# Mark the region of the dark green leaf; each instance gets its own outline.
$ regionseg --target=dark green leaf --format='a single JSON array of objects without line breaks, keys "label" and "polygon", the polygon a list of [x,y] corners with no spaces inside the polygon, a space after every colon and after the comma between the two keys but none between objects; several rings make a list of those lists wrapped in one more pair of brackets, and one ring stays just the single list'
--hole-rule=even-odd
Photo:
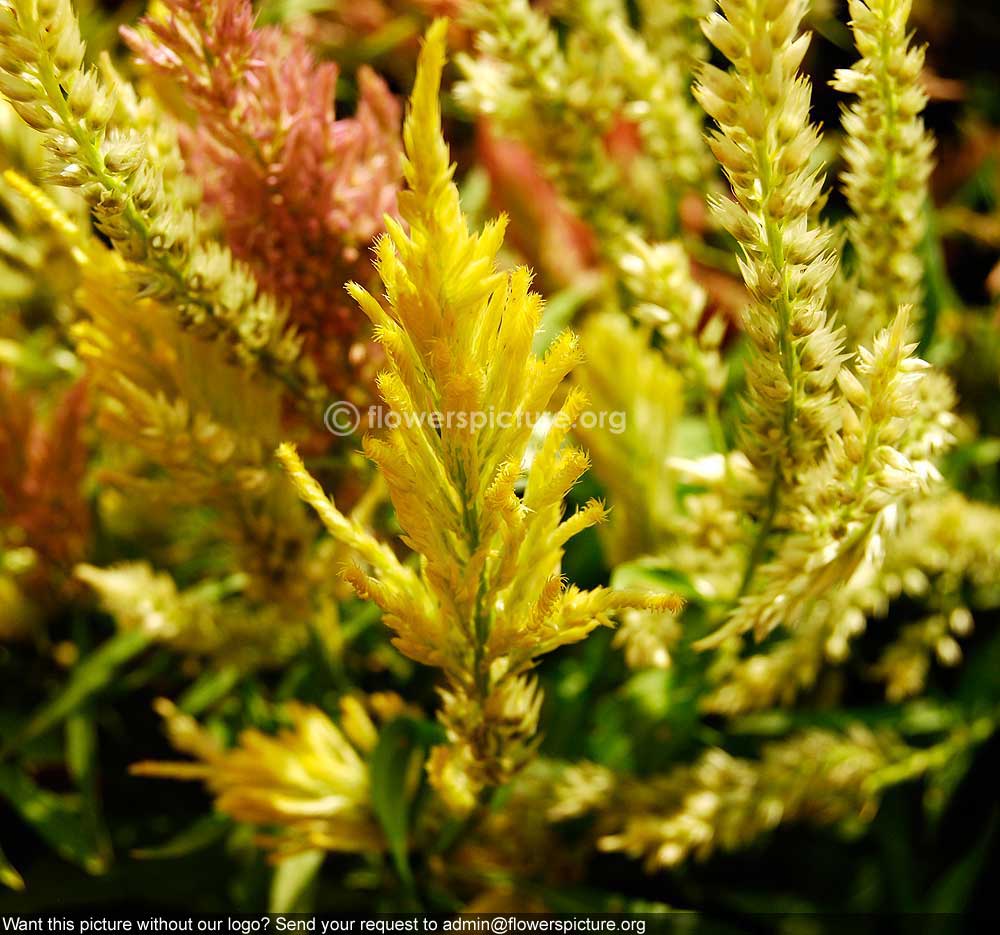
[{"label": "dark green leaf", "polygon": [[968,898],[981,875],[984,861],[990,850],[990,845],[997,827],[997,817],[995,813],[990,818],[981,839],[972,850],[963,857],[958,863],[951,867],[941,880],[931,889],[926,898],[924,908],[928,913],[954,913],[963,911],[967,904]]},{"label": "dark green leaf", "polygon": [[110,841],[103,821],[100,795],[99,778],[98,740],[96,726],[90,709],[71,714],[66,721],[66,756],[67,764],[81,796],[81,818],[85,825],[88,833],[94,840],[102,861],[109,863],[112,855]]},{"label": "dark green leaf", "polygon": [[132,851],[132,856],[141,859],[169,859],[185,856],[206,848],[223,837],[232,826],[228,818],[222,815],[213,813],[199,819],[165,843],[152,847],[138,848]]},{"label": "dark green leaf", "polygon": [[29,826],[64,858],[78,864],[90,873],[101,873],[106,867],[106,859],[100,852],[99,843],[81,816],[75,800],[69,797],[57,795],[41,788],[22,772],[10,765],[0,765],[0,796],[6,800]]},{"label": "dark green leaf", "polygon": [[29,740],[54,727],[82,705],[86,700],[108,685],[121,665],[141,652],[149,643],[149,638],[140,631],[127,631],[115,635],[94,652],[87,656],[76,665],[64,687],[35,714],[8,745],[3,750],[0,756],[5,757]]},{"label": "dark green leaf", "polygon": [[392,721],[382,729],[370,762],[373,809],[381,825],[398,872],[405,885],[411,886],[413,880],[408,857],[408,838],[413,797],[412,778],[419,775],[420,766],[435,735],[428,725],[407,717],[401,717]]},{"label": "dark green leaf", "polygon": [[317,850],[300,853],[281,861],[274,870],[269,899],[269,913],[310,912],[313,908],[310,897],[310,891],[325,858],[325,852]]}]

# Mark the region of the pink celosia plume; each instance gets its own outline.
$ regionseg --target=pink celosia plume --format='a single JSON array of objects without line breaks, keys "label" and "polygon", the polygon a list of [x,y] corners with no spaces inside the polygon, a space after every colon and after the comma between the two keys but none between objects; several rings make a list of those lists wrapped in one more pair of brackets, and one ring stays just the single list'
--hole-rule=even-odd
[{"label": "pink celosia plume", "polygon": [[79,381],[60,396],[48,418],[42,419],[36,395],[16,388],[10,372],[0,368],[0,450],[4,455],[0,460],[0,522],[9,543],[28,545],[35,554],[37,562],[25,579],[29,585],[43,593],[65,577],[85,553],[91,530],[90,511],[83,489],[88,454],[84,434],[88,402],[86,383]]},{"label": "pink celosia plume", "polygon": [[358,71],[359,101],[354,116],[338,119],[334,108],[338,66],[316,61],[300,37],[290,36],[275,27],[255,27],[250,0],[166,0],[166,15],[144,20],[144,30],[123,29],[123,36],[141,62],[182,90],[184,101],[198,119],[183,138],[189,166],[202,182],[207,203],[220,209],[228,242],[235,255],[252,265],[263,288],[290,303],[292,315],[306,339],[306,345],[332,384],[340,383],[362,320],[342,289],[348,279],[366,277],[367,246],[383,228],[383,214],[394,213],[401,175],[400,106],[383,81],[368,68]]}]

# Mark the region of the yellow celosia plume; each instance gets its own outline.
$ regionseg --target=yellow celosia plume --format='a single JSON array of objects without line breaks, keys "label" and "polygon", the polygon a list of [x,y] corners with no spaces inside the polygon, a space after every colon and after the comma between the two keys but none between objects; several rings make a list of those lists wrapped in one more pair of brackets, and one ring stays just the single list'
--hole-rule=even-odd
[{"label": "yellow celosia plume", "polygon": [[382,394],[396,417],[387,436],[365,438],[365,451],[383,472],[406,542],[420,557],[419,574],[400,564],[394,555],[340,514],[307,473],[292,448],[283,445],[278,454],[303,497],[315,507],[333,536],[351,545],[364,565],[346,573],[360,595],[379,604],[402,652],[418,661],[443,668],[449,680],[442,716],[452,743],[431,755],[431,780],[457,810],[471,807],[481,789],[509,778],[529,753],[540,709],[537,688],[525,674],[537,656],[581,638],[624,608],[678,609],[677,597],[595,589],[585,592],[564,583],[559,569],[566,540],[605,517],[604,507],[595,500],[563,521],[563,498],[589,465],[584,451],[563,445],[571,426],[588,404],[581,390],[570,390],[525,473],[525,457],[533,431],[558,386],[580,358],[578,339],[567,331],[540,360],[530,350],[544,303],[530,288],[530,271],[499,272],[496,262],[506,224],[501,218],[476,235],[467,228],[442,132],[438,93],[445,56],[446,21],[437,21],[428,32],[404,129],[406,191],[399,196],[402,224],[387,220],[388,232],[377,244],[377,265],[385,288],[382,301],[353,283],[349,289],[373,323],[389,364],[378,380]]},{"label": "yellow celosia plume", "polygon": [[377,729],[358,700],[347,696],[342,701],[339,727],[320,709],[292,701],[284,710],[292,725],[273,736],[251,729],[243,731],[233,749],[226,749],[192,718],[165,699],[159,699],[155,707],[164,720],[173,747],[196,758],[198,762],[141,762],[131,768],[134,775],[163,778],[203,780],[215,796],[216,809],[240,822],[281,828],[277,836],[260,838],[279,859],[312,849],[365,852],[383,848],[382,836],[370,805],[369,770],[365,758],[377,741]]}]

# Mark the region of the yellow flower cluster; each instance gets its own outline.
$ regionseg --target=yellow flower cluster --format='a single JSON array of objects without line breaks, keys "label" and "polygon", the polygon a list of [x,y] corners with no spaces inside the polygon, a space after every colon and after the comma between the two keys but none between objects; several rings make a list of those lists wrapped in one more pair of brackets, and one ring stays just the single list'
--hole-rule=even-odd
[{"label": "yellow flower cluster", "polygon": [[761,569],[759,587],[742,601],[739,608],[705,645],[717,645],[730,635],[752,630],[759,639],[781,624],[793,630],[815,601],[831,588],[849,582],[862,563],[879,566],[885,554],[884,537],[895,529],[899,507],[918,494],[927,492],[931,483],[941,478],[931,458],[940,453],[941,444],[911,459],[905,455],[906,437],[913,427],[907,420],[917,412],[915,385],[930,365],[911,355],[917,345],[905,343],[910,316],[905,308],[897,315],[894,324],[877,336],[873,349],[860,348],[858,359],[859,378],[847,367],[839,371],[839,385],[844,395],[841,430],[828,438],[825,458],[802,475],[800,484],[788,497],[782,525],[785,533],[774,558]]},{"label": "yellow flower cluster", "polygon": [[[278,664],[301,646],[307,634],[310,583],[308,562],[318,526],[280,475],[270,456],[282,433],[281,386],[229,360],[225,348],[183,329],[161,301],[138,294],[132,267],[65,216],[44,193],[10,171],[4,178],[53,230],[75,266],[79,284],[74,299],[84,313],[69,330],[75,352],[84,365],[96,399],[97,424],[105,437],[123,445],[118,457],[106,453],[103,478],[134,503],[141,496],[150,515],[168,516],[179,508],[211,508],[218,514],[217,538],[230,555],[235,570],[228,583],[208,582],[180,594],[170,577],[139,563],[102,570],[85,566],[79,577],[95,588],[122,629],[138,629],[185,652],[247,662]],[[278,619],[293,609],[301,620],[295,626],[279,628]],[[237,601],[216,602],[239,593]]]},{"label": "yellow flower cluster", "polygon": [[720,749],[707,750],[694,762],[643,782],[619,777],[590,763],[568,769],[549,812],[554,820],[563,820],[598,809],[600,833],[598,848],[643,859],[650,871],[678,865],[689,857],[704,859],[717,850],[733,850],[744,846],[784,822],[834,823],[872,817],[878,805],[870,777],[891,762],[898,742],[857,726],[845,735],[817,729],[803,731],[764,746],[758,759],[736,758]]},{"label": "yellow flower cluster", "polygon": [[[626,4],[596,0],[557,6],[568,39],[561,45],[556,24],[525,0],[480,0],[470,6],[465,18],[477,28],[478,57],[461,56],[460,63],[467,78],[455,89],[459,100],[494,122],[502,132],[526,143],[542,162],[553,184],[597,235],[597,247],[616,281],[629,294],[625,309],[662,330],[664,354],[690,379],[695,392],[717,396],[725,382],[725,369],[717,352],[718,327],[699,330],[707,296],[693,277],[689,257],[677,237],[679,206],[685,192],[707,186],[708,156],[701,134],[702,116],[688,92],[691,71],[704,54],[703,43],[694,37],[702,3],[641,4],[643,29],[632,28]],[[623,127],[634,127],[641,149],[625,164],[611,156],[607,139]],[[618,300],[613,292],[604,298],[610,303]]]},{"label": "yellow flower cluster", "polygon": [[[351,546],[363,564],[346,572],[358,593],[379,605],[401,651],[417,661],[443,669],[448,680],[442,715],[451,743],[431,753],[431,779],[455,809],[470,809],[483,788],[503,781],[521,765],[531,749],[540,703],[537,687],[527,674],[537,656],[582,638],[617,611],[632,607],[676,611],[676,597],[567,586],[560,575],[561,550],[570,537],[605,518],[604,506],[594,500],[563,521],[563,498],[588,465],[586,454],[563,443],[587,403],[581,390],[572,388],[524,470],[532,432],[561,381],[580,359],[579,340],[570,332],[558,337],[542,360],[530,350],[542,309],[542,298],[531,292],[529,271],[498,272],[495,259],[503,239],[503,220],[487,225],[480,235],[468,232],[441,131],[438,91],[444,60],[445,22],[437,22],[428,33],[404,130],[407,190],[400,195],[400,213],[407,226],[391,221],[377,248],[377,264],[386,292],[381,302],[359,287],[350,290],[372,321],[389,365],[379,378],[379,390],[400,419],[385,438],[366,437],[365,450],[384,476],[407,545],[420,557],[417,572],[338,513],[287,445],[278,453],[303,497],[314,506],[333,536]],[[473,415],[491,411],[507,417],[477,421]]]},{"label": "yellow flower cluster", "polygon": [[169,739],[175,748],[196,758],[199,762],[141,762],[132,767],[133,774],[141,776],[204,781],[215,798],[215,809],[231,818],[266,829],[257,842],[270,849],[278,860],[309,850],[372,852],[384,848],[381,832],[371,808],[369,771],[366,759],[377,742],[378,730],[361,702],[349,696],[342,700],[339,728],[322,710],[292,701],[282,712],[291,725],[272,736],[252,728],[242,732],[235,747],[226,750],[219,741],[165,698],[156,703],[157,712],[164,718]]},{"label": "yellow flower cluster", "polygon": [[573,430],[589,450],[596,471],[615,506],[609,520],[600,531],[612,565],[651,553],[667,538],[676,519],[672,475],[667,463],[684,402],[681,374],[671,368],[659,351],[651,346],[650,329],[636,327],[629,317],[620,313],[607,312],[587,317],[579,335],[586,360],[574,373],[574,381],[585,391],[595,411],[615,416],[621,422],[616,431],[608,431],[608,425],[582,423]]}]

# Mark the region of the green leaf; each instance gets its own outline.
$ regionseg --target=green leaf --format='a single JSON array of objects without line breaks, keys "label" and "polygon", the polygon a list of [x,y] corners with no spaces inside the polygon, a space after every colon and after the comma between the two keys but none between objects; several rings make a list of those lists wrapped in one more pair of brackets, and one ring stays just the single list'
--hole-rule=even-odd
[{"label": "green leaf", "polygon": [[112,852],[110,840],[102,816],[99,777],[99,757],[97,731],[92,712],[88,709],[71,713],[66,722],[66,760],[69,771],[81,795],[80,804],[81,818],[89,835],[95,842],[95,846],[103,862],[110,863]]},{"label": "green leaf", "polygon": [[960,307],[962,303],[949,279],[938,227],[937,217],[929,201],[924,207],[924,214],[927,221],[926,234],[921,249],[924,266],[924,287],[925,297],[922,330],[918,352],[923,355],[934,339],[939,319],[944,312],[951,308]]},{"label": "green leaf", "polygon": [[703,596],[697,590],[687,575],[661,564],[655,559],[641,559],[618,566],[614,571],[611,578],[611,587],[621,589],[647,589],[654,592],[673,592],[689,600],[702,600]]},{"label": "green leaf", "polygon": [[107,686],[112,680],[120,666],[135,656],[148,646],[150,638],[140,631],[127,631],[115,635],[78,663],[72,671],[67,682],[57,694],[38,711],[0,753],[1,760],[27,742],[54,727],[76,710],[89,698]]},{"label": "green leaf", "polygon": [[389,849],[401,879],[408,889],[412,887],[413,879],[408,856],[408,841],[412,802],[415,796],[413,777],[421,775],[419,771],[429,746],[437,737],[432,725],[406,717],[400,717],[387,724],[381,731],[370,761],[372,806],[385,834]]},{"label": "green leaf", "polygon": [[200,818],[191,825],[163,844],[150,847],[134,849],[131,853],[134,858],[151,860],[168,859],[186,856],[209,846],[223,837],[232,826],[228,818],[220,814],[213,813]]},{"label": "green leaf", "polygon": [[978,843],[935,884],[925,898],[924,911],[934,914],[962,912],[968,903],[969,897],[976,884],[981,878],[984,863],[990,852],[990,846],[998,826],[997,815],[994,811],[985,825],[985,830]]},{"label": "green leaf", "polygon": [[312,912],[310,888],[319,872],[325,857],[325,852],[321,850],[314,850],[300,853],[281,861],[275,869],[271,885],[269,900],[269,912],[273,913]]},{"label": "green leaf", "polygon": [[1,848],[0,851],[0,884],[16,891],[22,891],[25,887],[24,881],[18,872],[9,861]]},{"label": "green leaf", "polygon": [[189,715],[194,716],[200,714],[207,708],[228,695],[238,683],[242,675],[241,669],[231,666],[226,666],[219,669],[205,671],[184,693],[177,704],[180,710]]},{"label": "green leaf", "polygon": [[33,830],[64,858],[81,866],[90,873],[100,873],[106,869],[106,861],[91,830],[81,816],[73,798],[54,794],[37,786],[28,776],[12,766],[0,764],[0,797],[4,798]]},{"label": "green leaf", "polygon": [[537,356],[542,357],[552,342],[571,322],[579,310],[595,293],[595,283],[586,282],[581,285],[569,286],[549,298],[545,305],[541,322],[533,340],[533,353]]},{"label": "green leaf", "polygon": [[66,731],[66,763],[72,777],[80,789],[92,782],[96,772],[97,747],[96,732],[92,717],[85,713],[76,713],[67,718]]},{"label": "green leaf", "polygon": [[898,794],[887,795],[882,801],[876,826],[876,837],[880,847],[881,859],[888,901],[887,910],[902,913],[916,912],[920,907],[914,856],[917,852],[913,840],[913,828],[906,818],[904,797]]}]

